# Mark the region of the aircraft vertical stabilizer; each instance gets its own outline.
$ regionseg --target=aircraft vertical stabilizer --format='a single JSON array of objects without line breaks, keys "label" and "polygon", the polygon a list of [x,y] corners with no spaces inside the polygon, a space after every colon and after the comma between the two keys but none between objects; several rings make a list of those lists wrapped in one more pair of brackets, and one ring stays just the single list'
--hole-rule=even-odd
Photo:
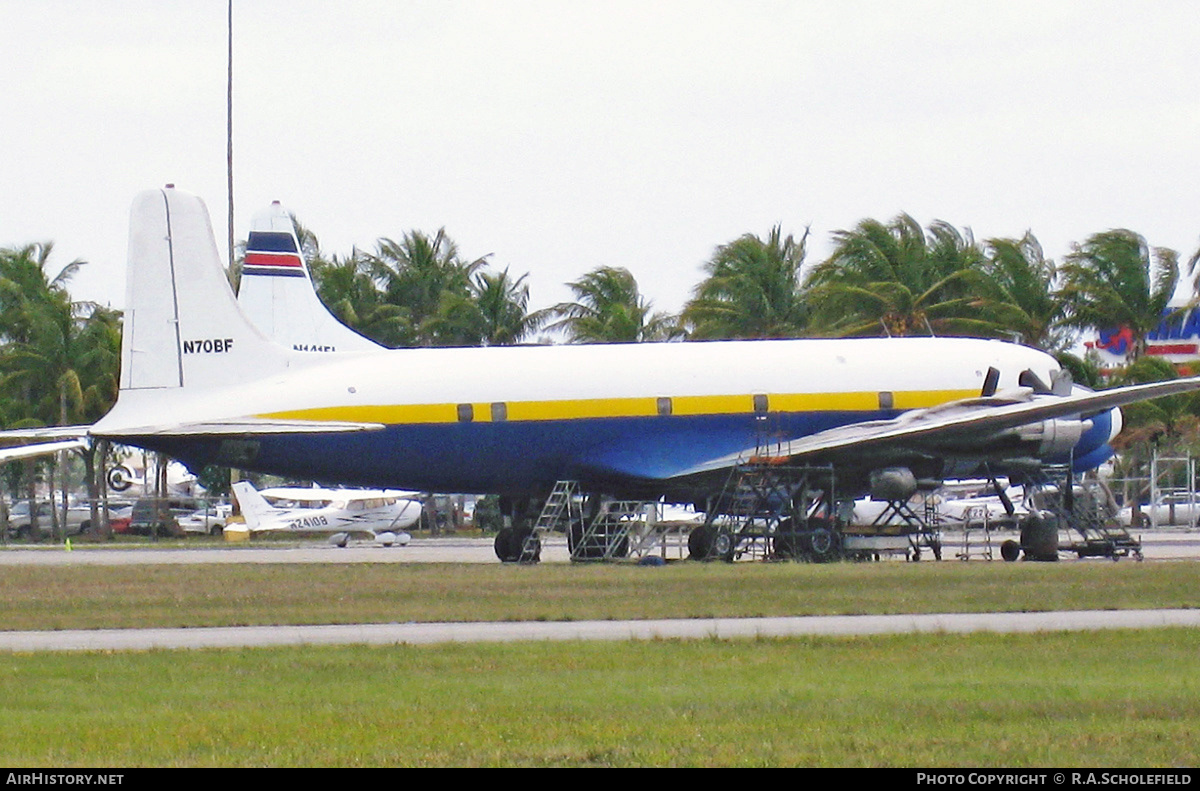
[{"label": "aircraft vertical stabilizer", "polygon": [[265,515],[272,513],[274,509],[258,492],[253,485],[246,481],[237,481],[232,487],[242,514],[246,521],[247,527],[252,531],[258,529]]},{"label": "aircraft vertical stabilizer", "polygon": [[237,301],[249,319],[268,337],[287,348],[300,352],[337,352],[378,350],[383,348],[340,323],[318,298],[289,213],[277,202],[255,215],[247,243]]},{"label": "aircraft vertical stabilizer", "polygon": [[170,187],[142,193],[135,200],[131,219],[122,359],[121,390],[128,391],[191,387],[210,387],[238,383],[287,369],[289,353],[268,340],[248,322],[239,309],[220,262],[206,207],[200,198]]}]

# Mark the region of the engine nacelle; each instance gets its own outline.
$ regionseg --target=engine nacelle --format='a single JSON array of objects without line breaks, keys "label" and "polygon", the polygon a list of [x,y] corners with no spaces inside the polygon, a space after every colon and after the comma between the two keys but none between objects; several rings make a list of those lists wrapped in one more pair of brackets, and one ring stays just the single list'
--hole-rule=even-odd
[{"label": "engine nacelle", "polygon": [[1035,456],[1044,459],[1050,459],[1067,456],[1077,446],[1087,430],[1093,426],[1091,420],[1077,420],[1058,418],[1025,425],[1014,430],[1021,443],[1035,445]]},{"label": "engine nacelle", "polygon": [[874,470],[870,475],[870,494],[872,499],[884,501],[899,501],[908,500],[918,489],[918,485],[915,475],[908,467],[893,467]]}]

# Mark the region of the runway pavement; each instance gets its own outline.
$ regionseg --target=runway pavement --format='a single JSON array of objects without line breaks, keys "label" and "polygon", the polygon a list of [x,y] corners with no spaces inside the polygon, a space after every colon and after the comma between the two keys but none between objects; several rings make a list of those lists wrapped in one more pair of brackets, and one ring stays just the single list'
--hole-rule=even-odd
[{"label": "runway pavement", "polygon": [[1134,610],[1122,611],[782,617],[769,618],[546,622],[414,623],[204,628],[0,632],[0,651],[111,651],[348,644],[423,644],[453,642],[501,642],[539,640],[627,640],[778,637],[804,635],[860,635],[931,632],[946,633],[1068,631],[1146,628],[1170,626],[1200,627],[1200,610]]},{"label": "runway pavement", "polygon": [[[341,548],[316,540],[249,545],[243,544],[224,545],[198,541],[195,547],[162,549],[149,543],[133,548],[115,545],[78,544],[70,553],[61,545],[12,545],[0,549],[0,567],[7,565],[125,565],[150,564],[242,563],[498,563],[491,538],[452,538],[415,539],[406,547],[385,547],[363,541]],[[1189,529],[1170,529],[1140,534],[1146,560],[1200,560],[1200,531]],[[542,561],[568,563],[569,555],[564,537],[556,537],[544,543]],[[944,557],[951,561],[962,548],[962,534],[948,533],[943,535]],[[667,548],[667,558],[681,558],[687,555],[686,542],[675,542]],[[1010,534],[999,534],[992,539],[994,562],[1000,562],[998,544]],[[977,553],[983,548],[979,541],[973,541],[971,562],[984,562]],[[1084,562],[1111,562],[1102,558],[1090,558]]]}]

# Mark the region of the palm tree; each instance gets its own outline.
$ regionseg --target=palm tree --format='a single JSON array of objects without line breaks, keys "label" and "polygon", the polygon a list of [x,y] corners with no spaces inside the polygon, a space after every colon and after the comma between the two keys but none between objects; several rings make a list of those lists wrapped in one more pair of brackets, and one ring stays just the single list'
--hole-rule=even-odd
[{"label": "palm tree", "polygon": [[445,294],[469,296],[472,275],[486,263],[486,256],[470,261],[461,260],[456,246],[442,228],[432,237],[418,231],[407,232],[400,242],[385,238],[379,240],[376,254],[365,256],[366,267],[381,288],[383,302],[399,308],[398,317],[403,317],[411,331],[412,345],[435,346],[454,341],[438,335],[440,324],[436,319]]},{"label": "palm tree", "polygon": [[[1190,392],[1130,404],[1122,407],[1123,429],[1111,444],[1118,452],[1114,477],[1124,481],[1124,500],[1135,507],[1148,492],[1149,485],[1136,489],[1133,481],[1150,478],[1151,459],[1156,448],[1160,448],[1166,456],[1190,454],[1200,439],[1200,394]],[[1146,383],[1176,379],[1180,374],[1170,362],[1157,357],[1140,356],[1113,376],[1109,385],[1116,386]]]},{"label": "palm tree", "polygon": [[677,319],[666,312],[651,312],[652,305],[639,291],[636,280],[625,268],[601,266],[582,276],[579,280],[567,284],[576,297],[576,302],[560,303],[550,309],[550,314],[562,317],[547,328],[564,330],[571,343],[624,343],[667,340],[680,334]]},{"label": "palm tree", "polygon": [[[1122,407],[1124,429],[1120,437],[1122,450],[1134,445],[1163,445],[1174,451],[1182,444],[1194,444],[1200,437],[1200,394],[1189,392],[1130,404]],[[1160,358],[1143,356],[1134,361],[1112,377],[1110,386],[1124,386],[1178,379],[1179,373],[1173,364]]]},{"label": "palm tree", "polygon": [[375,342],[388,347],[410,346],[416,344],[416,336],[408,320],[408,313],[399,306],[385,302],[365,257],[356,249],[347,257],[333,256],[327,260],[322,254],[308,259],[310,270],[318,296],[322,302],[339,321]]},{"label": "palm tree", "polygon": [[784,239],[780,226],[774,226],[765,240],[748,233],[727,244],[719,246],[705,267],[708,277],[694,289],[694,295],[683,310],[682,319],[690,328],[690,337],[696,339],[737,338],[786,338],[801,336],[807,328],[809,316],[802,289],[800,273],[806,254],[807,229],[799,241],[790,234]]},{"label": "palm tree", "polygon": [[886,225],[874,219],[862,220],[854,231],[839,231],[834,234],[836,244],[832,257],[817,266],[805,283],[814,312],[814,324],[829,334],[846,336],[885,334],[895,336],[936,334],[997,336],[1004,332],[998,324],[979,315],[977,293],[981,287],[983,255],[968,231],[965,235],[945,222],[935,220],[926,233],[912,217],[904,213]]},{"label": "palm tree", "polygon": [[[14,426],[66,425],[96,420],[116,401],[120,351],[119,313],[88,303],[72,303],[65,284],[84,262],[75,261],[62,268],[58,275],[50,278],[48,267],[52,244],[44,244],[0,251],[0,364],[0,392],[9,398],[10,407],[6,410]],[[84,456],[90,474],[95,472],[91,448]],[[89,491],[96,492],[94,473],[88,479]],[[32,475],[28,484],[32,501]],[[13,402],[21,406],[16,410],[10,408]]]},{"label": "palm tree", "polygon": [[989,317],[1016,335],[1026,344],[1054,353],[1061,352],[1071,344],[1072,337],[1063,324],[1065,317],[1065,304],[1062,295],[1056,288],[1057,269],[1053,261],[1045,258],[1040,242],[1028,231],[1021,239],[990,239],[985,242],[985,257],[979,306]]},{"label": "palm tree", "polygon": [[471,281],[469,296],[445,291],[433,328],[438,336],[448,341],[454,339],[461,345],[481,345],[486,346],[509,345],[520,343],[544,324],[548,317],[548,311],[528,312],[529,288],[525,282],[528,273],[514,280],[506,267],[502,272],[476,271]]},{"label": "palm tree", "polygon": [[1132,338],[1129,360],[1134,361],[1145,352],[1147,335],[1162,322],[1178,278],[1177,252],[1164,248],[1150,248],[1143,236],[1126,229],[1116,229],[1092,235],[1082,244],[1074,245],[1063,268],[1064,279],[1063,295],[1067,308],[1066,325],[1080,329],[1128,328]]}]

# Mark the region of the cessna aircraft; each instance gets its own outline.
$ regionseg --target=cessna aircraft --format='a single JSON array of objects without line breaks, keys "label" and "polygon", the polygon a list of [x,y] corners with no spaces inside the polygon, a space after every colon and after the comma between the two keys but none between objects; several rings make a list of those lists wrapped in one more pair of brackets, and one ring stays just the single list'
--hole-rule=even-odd
[{"label": "cessna aircraft", "polygon": [[[735,465],[769,444],[777,460],[833,464],[841,495],[868,492],[873,472],[902,468],[908,479],[931,481],[1053,462],[1088,470],[1110,457],[1123,403],[1200,388],[1200,377],[1092,393],[1074,386],[1050,355],[1005,341],[954,338],[831,339],[348,351],[330,355],[293,350],[271,341],[242,314],[220,263],[206,208],[199,198],[169,187],[139,194],[132,209],[120,393],[117,405],[85,434],[166,453],[194,469],[212,463],[292,477],[338,481],[345,484],[440,492],[499,493],[517,516],[523,499],[545,497],[557,480],[577,480],[585,491],[621,497],[704,504],[720,492]],[[78,428],[41,431],[42,438],[78,437]]]},{"label": "cessna aircraft", "polygon": [[250,532],[286,531],[300,533],[364,533],[373,538],[386,535],[385,543],[397,542],[403,545],[408,543],[410,536],[402,531],[416,524],[421,515],[421,503],[410,497],[400,497],[394,492],[374,490],[285,487],[258,491],[247,480],[233,483],[233,489]]}]

